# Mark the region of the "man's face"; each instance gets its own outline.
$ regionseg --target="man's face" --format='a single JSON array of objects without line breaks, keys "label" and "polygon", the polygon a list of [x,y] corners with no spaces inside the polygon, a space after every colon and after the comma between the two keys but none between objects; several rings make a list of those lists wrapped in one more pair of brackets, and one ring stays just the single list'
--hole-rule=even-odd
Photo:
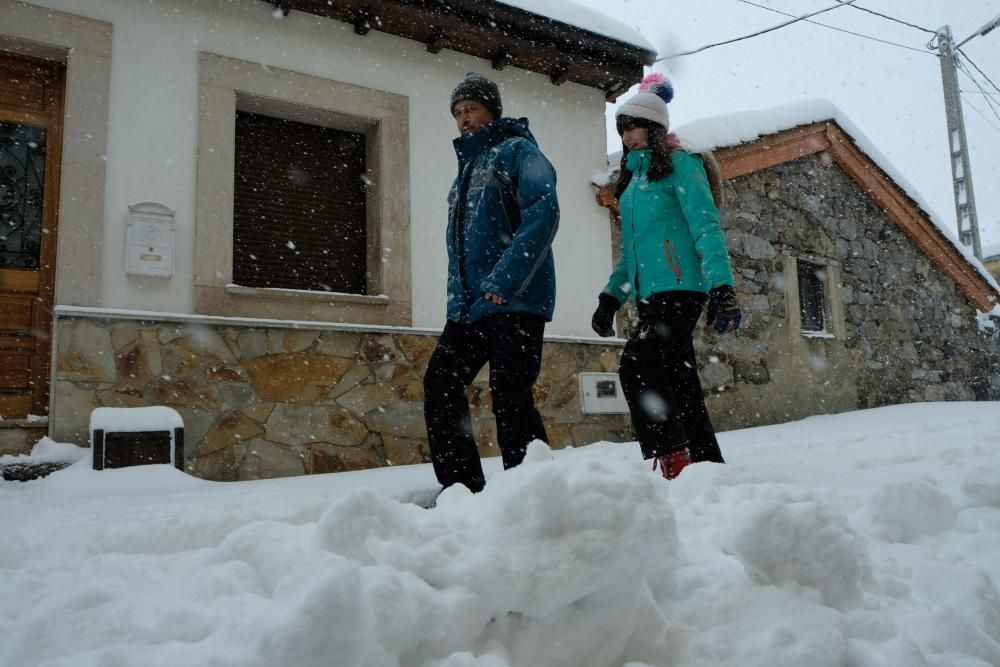
[{"label": "man's face", "polygon": [[475,133],[483,126],[491,122],[495,119],[493,115],[485,106],[478,102],[471,100],[461,100],[452,107],[452,112],[458,129],[462,135],[470,135]]}]

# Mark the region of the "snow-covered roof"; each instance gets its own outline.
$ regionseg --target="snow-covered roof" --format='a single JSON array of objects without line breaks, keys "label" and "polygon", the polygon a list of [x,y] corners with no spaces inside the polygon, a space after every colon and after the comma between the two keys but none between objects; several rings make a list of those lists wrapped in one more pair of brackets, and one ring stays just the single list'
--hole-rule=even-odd
[{"label": "snow-covered roof", "polygon": [[655,48],[648,42],[638,30],[628,26],[616,19],[588,7],[583,6],[571,0],[496,0],[498,3],[550,18],[584,30],[650,51],[655,52]]},{"label": "snow-covered roof", "polygon": [[759,111],[737,112],[694,121],[678,128],[676,132],[683,142],[703,150],[711,150],[753,141],[760,137],[803,125],[832,119],[853,139],[858,148],[889,176],[898,187],[919,206],[939,231],[996,291],[1000,292],[1000,285],[975,256],[971,248],[961,243],[956,234],[929,205],[919,192],[888,159],[837,106],[824,99],[808,99]]},{"label": "snow-covered roof", "polygon": [[[832,120],[851,137],[859,149],[892,179],[895,184],[922,210],[943,236],[968,262],[993,289],[1000,293],[1000,285],[974,255],[971,248],[961,243],[955,233],[927,203],[918,191],[837,106],[824,99],[807,99],[763,110],[728,113],[687,123],[674,130],[685,148],[702,151],[734,146],[754,141],[761,137],[817,122]],[[592,178],[595,184],[603,185],[620,163],[621,151],[609,155],[608,171],[595,173]]]}]

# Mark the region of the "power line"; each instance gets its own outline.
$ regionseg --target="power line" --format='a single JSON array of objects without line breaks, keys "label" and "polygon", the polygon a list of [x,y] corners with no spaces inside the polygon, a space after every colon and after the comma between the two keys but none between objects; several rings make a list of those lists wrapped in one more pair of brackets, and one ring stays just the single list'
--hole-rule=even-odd
[{"label": "power line", "polygon": [[989,96],[985,95],[985,92],[979,82],[971,74],[968,70],[965,64],[960,61],[956,60],[959,69],[966,77],[970,79],[973,83],[984,95],[984,99],[987,103],[987,105],[992,113],[1000,120],[1000,115],[994,107],[993,102]]},{"label": "power line", "polygon": [[965,54],[965,52],[960,49],[957,49],[963,58],[967,61],[993,86],[993,88],[1000,92],[1000,88]]},{"label": "power line", "polygon": [[[805,22],[863,38],[886,44],[891,45],[929,55],[934,55],[925,50],[904,45],[863,34],[815,21],[805,20]],[[737,0],[740,2],[769,11],[787,16],[794,17],[795,15],[746,0]]]},{"label": "power line", "polygon": [[894,17],[871,10],[860,6],[855,5],[851,8],[861,11],[869,13],[882,18],[913,28],[932,34],[936,35],[937,31],[928,29],[918,25],[910,23]]},{"label": "power line", "polygon": [[971,103],[968,99],[963,96],[963,99],[967,105],[975,111],[991,128],[1000,133],[1000,127],[997,127],[987,116]]},{"label": "power line", "polygon": [[995,93],[993,92],[986,92],[966,90],[960,90],[961,93],[966,94],[981,94],[989,96],[1000,96],[1000,92]]},{"label": "power line", "polygon": [[754,33],[721,42],[706,45],[690,51],[675,54],[659,58],[654,62],[660,62],[664,60],[695,54],[709,49],[762,35],[779,29],[822,13],[853,4],[856,0],[846,0],[846,2],[842,2],[838,0],[839,4],[828,7],[805,15],[799,16],[791,20]]}]

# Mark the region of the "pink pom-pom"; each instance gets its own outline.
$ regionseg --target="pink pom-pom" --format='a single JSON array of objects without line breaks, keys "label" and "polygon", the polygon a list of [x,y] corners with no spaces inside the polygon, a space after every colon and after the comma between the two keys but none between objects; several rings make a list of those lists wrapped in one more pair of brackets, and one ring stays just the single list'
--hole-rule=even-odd
[{"label": "pink pom-pom", "polygon": [[640,84],[639,92],[647,92],[649,88],[657,84],[668,81],[660,72],[653,72],[643,78]]},{"label": "pink pom-pom", "polygon": [[640,84],[639,92],[648,92],[657,95],[667,103],[672,101],[674,94],[674,90],[672,84],[665,76],[658,72],[654,72],[644,77]]}]

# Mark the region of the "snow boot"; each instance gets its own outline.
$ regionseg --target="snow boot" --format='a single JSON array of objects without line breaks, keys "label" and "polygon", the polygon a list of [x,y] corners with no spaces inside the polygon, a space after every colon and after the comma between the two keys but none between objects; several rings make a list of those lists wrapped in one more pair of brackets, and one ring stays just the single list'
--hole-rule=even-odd
[{"label": "snow boot", "polygon": [[665,456],[654,458],[653,465],[653,471],[657,469],[658,464],[664,478],[670,480],[675,479],[683,468],[692,463],[692,460],[688,449],[685,447]]}]

